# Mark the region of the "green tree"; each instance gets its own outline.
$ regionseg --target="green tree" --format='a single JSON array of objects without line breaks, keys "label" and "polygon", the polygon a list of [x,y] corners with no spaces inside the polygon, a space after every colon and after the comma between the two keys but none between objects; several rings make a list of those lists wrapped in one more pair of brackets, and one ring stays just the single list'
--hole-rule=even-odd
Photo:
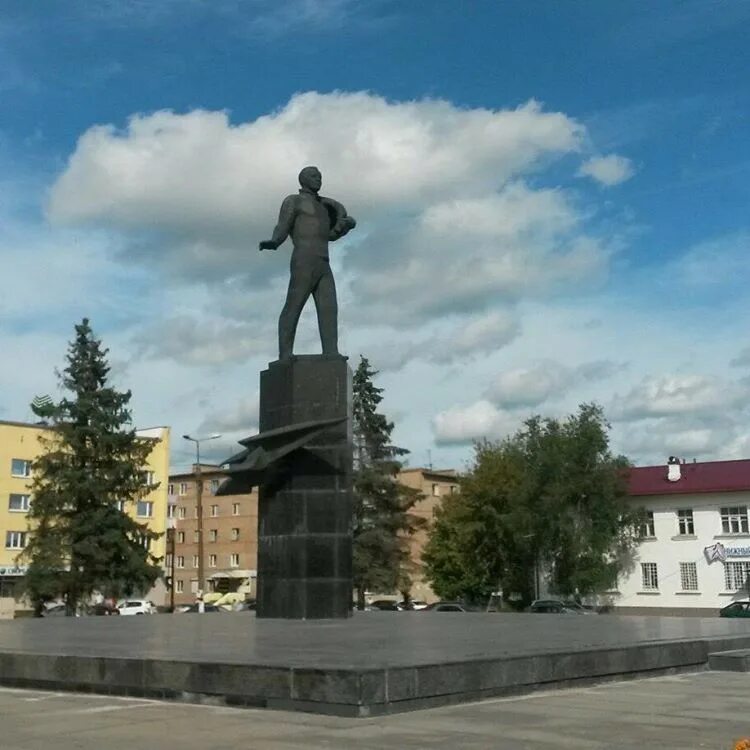
[{"label": "green tree", "polygon": [[420,492],[399,483],[397,477],[402,465],[399,459],[409,452],[391,444],[391,433],[395,425],[377,410],[381,402],[383,389],[375,386],[372,379],[378,373],[372,369],[367,359],[362,356],[353,379],[354,501],[354,531],[353,572],[354,586],[357,592],[357,607],[364,608],[366,591],[386,592],[410,590],[412,574],[409,551],[409,536],[424,524],[423,519],[411,512],[414,505],[422,496]]},{"label": "green tree", "polygon": [[106,359],[107,351],[94,336],[88,320],[84,319],[75,329],[75,338],[69,345],[66,368],[60,376],[61,386],[71,394],[46,409],[51,425],[49,436],[42,438],[42,452],[33,464],[32,501],[29,512],[29,543],[24,554],[30,563],[25,586],[38,612],[44,602],[59,595],[64,598],[69,616],[96,591],[115,597],[149,589],[161,573],[158,561],[147,549],[159,535],[129,516],[126,510],[154,488],[145,485],[144,469],[151,447],[149,441],[139,438],[131,424],[130,392],[120,392],[107,386],[109,367]]},{"label": "green tree", "polygon": [[609,427],[599,406],[584,403],[575,414],[561,420],[534,417],[526,421],[523,428],[505,441],[477,443],[473,465],[461,484],[461,494],[447,497],[438,511],[431,535],[423,556],[428,575],[438,595],[483,600],[495,589],[520,593],[524,604],[534,597],[538,576],[544,575],[551,590],[565,596],[600,592],[612,587],[636,542],[641,513],[627,502],[626,477],[629,464],[624,457],[612,455],[609,449]]}]

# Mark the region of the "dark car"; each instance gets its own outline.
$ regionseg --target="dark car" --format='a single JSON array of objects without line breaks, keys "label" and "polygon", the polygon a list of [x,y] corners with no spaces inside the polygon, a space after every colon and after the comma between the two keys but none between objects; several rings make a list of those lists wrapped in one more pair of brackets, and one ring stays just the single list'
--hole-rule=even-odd
[{"label": "dark car", "polygon": [[236,607],[234,611],[250,611],[255,612],[257,609],[257,604],[256,600],[249,600],[243,602]]},{"label": "dark car", "polygon": [[458,602],[452,602],[440,601],[431,604],[421,611],[426,612],[466,612],[468,611],[462,603]]},{"label": "dark car", "polygon": [[368,605],[367,609],[371,611],[377,610],[384,611],[401,611],[396,601],[388,600],[375,600]]},{"label": "dark car", "polygon": [[735,617],[750,618],[750,601],[736,601],[722,608],[719,613],[719,617]]}]

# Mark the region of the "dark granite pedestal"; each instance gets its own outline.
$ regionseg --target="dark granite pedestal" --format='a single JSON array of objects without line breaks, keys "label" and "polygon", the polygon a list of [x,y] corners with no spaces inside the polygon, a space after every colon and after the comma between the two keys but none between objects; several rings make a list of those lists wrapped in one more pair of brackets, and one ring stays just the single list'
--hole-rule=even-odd
[{"label": "dark granite pedestal", "polygon": [[276,474],[259,487],[258,570],[257,614],[259,618],[321,619],[350,617],[352,608],[352,530],[351,371],[345,358],[308,355],[271,363],[260,378],[260,435],[294,425],[342,419],[340,423],[326,429],[307,443],[303,449],[292,454]]},{"label": "dark granite pedestal", "polygon": [[510,614],[396,613],[385,612],[357,613],[351,620],[265,620],[243,613],[40,619],[0,622],[0,684],[56,690],[73,690],[301,711],[359,717],[431,707],[560,686],[708,668],[712,653],[750,648],[750,621],[737,619]]}]

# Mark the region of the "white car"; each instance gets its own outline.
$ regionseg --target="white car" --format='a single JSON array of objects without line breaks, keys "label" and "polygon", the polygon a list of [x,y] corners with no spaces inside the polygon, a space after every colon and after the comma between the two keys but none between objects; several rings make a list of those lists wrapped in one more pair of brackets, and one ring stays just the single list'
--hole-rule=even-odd
[{"label": "white car", "polygon": [[141,599],[127,599],[120,602],[117,608],[120,615],[138,615],[155,614],[157,610],[155,606],[150,601]]}]

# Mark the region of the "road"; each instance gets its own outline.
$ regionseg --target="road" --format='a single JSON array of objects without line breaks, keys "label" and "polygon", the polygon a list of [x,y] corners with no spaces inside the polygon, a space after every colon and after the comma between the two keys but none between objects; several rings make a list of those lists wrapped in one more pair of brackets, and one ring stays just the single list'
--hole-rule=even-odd
[{"label": "road", "polygon": [[543,693],[373,719],[355,720],[304,714],[193,705],[133,699],[0,688],[1,750],[36,750],[47,747],[64,750],[131,750],[135,748],[161,748],[185,750],[282,750],[318,748],[356,750],[431,748],[459,748],[489,750],[559,748],[658,748],[662,750],[697,748],[730,750],[737,739],[750,736],[750,674],[711,672],[645,679]]}]

